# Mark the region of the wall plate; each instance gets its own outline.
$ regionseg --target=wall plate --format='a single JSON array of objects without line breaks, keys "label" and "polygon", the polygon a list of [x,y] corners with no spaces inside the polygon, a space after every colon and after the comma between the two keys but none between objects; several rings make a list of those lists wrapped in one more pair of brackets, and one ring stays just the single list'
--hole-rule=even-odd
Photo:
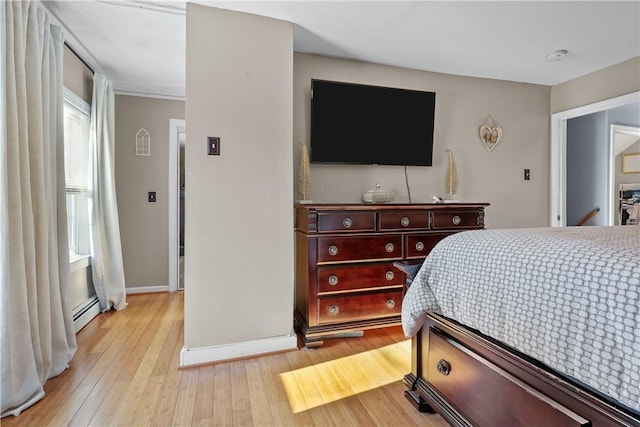
[{"label": "wall plate", "polygon": [[208,137],[207,140],[207,151],[208,155],[220,155],[220,137]]}]

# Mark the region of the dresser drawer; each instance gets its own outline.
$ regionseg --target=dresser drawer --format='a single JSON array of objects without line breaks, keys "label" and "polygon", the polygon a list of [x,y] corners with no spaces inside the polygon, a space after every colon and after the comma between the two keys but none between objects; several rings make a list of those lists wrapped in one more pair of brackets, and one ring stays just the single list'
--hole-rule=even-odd
[{"label": "dresser drawer", "polygon": [[337,265],[323,266],[318,268],[318,294],[325,293],[340,292],[370,288],[396,286],[402,286],[404,282],[404,273],[394,267],[392,262],[383,262],[379,263],[353,266],[343,265],[335,266]]},{"label": "dresser drawer", "polygon": [[426,257],[439,241],[451,234],[452,233],[425,233],[423,234],[411,234],[406,236],[405,241],[405,257],[408,259],[422,258]]},{"label": "dresser drawer", "polygon": [[379,213],[378,227],[380,231],[402,230],[429,229],[429,212],[425,211],[383,211]]},{"label": "dresser drawer", "polygon": [[376,216],[375,212],[342,211],[344,212],[322,212],[318,213],[317,224],[317,228],[318,232],[352,232],[375,231],[375,222]]},{"label": "dresser drawer", "polygon": [[346,237],[334,236],[318,237],[318,263],[351,262],[365,260],[387,259],[391,260],[402,259],[403,254],[402,239],[402,235],[387,235],[383,236],[376,235],[358,236]]},{"label": "dresser drawer", "polygon": [[[562,406],[490,362],[438,331],[431,328],[429,331],[428,382],[450,401],[458,402],[458,410],[468,419],[474,420],[480,425],[503,426],[584,426],[591,425],[588,421],[569,409]],[[513,411],[507,409],[517,406],[519,415],[516,419]],[[477,384],[483,384],[481,389]],[[486,410],[492,407],[496,410]]]},{"label": "dresser drawer", "polygon": [[341,296],[318,297],[318,317],[319,323],[342,322],[400,315],[401,311],[402,295],[402,290],[381,292],[352,294]]},{"label": "dresser drawer", "polygon": [[482,227],[478,223],[478,212],[474,210],[463,210],[459,211],[453,211],[431,212],[431,229],[457,229],[480,228]]}]

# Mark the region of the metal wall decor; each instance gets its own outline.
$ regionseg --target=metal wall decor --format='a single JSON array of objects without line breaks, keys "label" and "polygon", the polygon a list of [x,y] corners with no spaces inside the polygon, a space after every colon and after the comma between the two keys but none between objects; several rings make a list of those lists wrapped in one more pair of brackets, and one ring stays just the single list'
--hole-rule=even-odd
[{"label": "metal wall decor", "polygon": [[142,128],[136,133],[135,152],[136,156],[150,156],[150,134],[146,129]]},{"label": "metal wall decor", "polygon": [[484,124],[480,127],[479,131],[479,135],[482,143],[487,150],[487,151],[491,152],[495,147],[501,140],[503,135],[503,131],[501,127],[497,126],[492,116],[490,114]]}]

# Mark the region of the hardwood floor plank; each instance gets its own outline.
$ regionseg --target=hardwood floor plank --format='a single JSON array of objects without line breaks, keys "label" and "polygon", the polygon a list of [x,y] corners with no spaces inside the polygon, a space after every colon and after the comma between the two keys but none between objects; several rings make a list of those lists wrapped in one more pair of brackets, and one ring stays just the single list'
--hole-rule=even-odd
[{"label": "hardwood floor plank", "polygon": [[152,376],[161,375],[166,375],[168,371],[176,368],[174,351],[176,344],[180,339],[180,337],[183,332],[183,325],[182,321],[170,320],[166,319],[170,322],[170,327],[166,336],[151,374]]},{"label": "hardwood floor plank", "polygon": [[85,401],[91,391],[91,387],[78,387],[64,400],[64,404],[56,411],[54,416],[49,421],[46,425],[49,426],[65,426],[69,424],[80,407]]},{"label": "hardwood floor plank", "polygon": [[358,396],[354,395],[341,400],[339,404],[343,405],[349,413],[351,417],[355,421],[349,425],[357,426],[371,426],[376,425],[376,423],[369,413],[367,409],[357,397]]},{"label": "hardwood floor plank", "polygon": [[272,374],[268,371],[264,371],[260,368],[260,364],[257,358],[248,359],[245,365],[247,377],[249,382],[248,395],[251,408],[253,424],[256,426],[270,426],[274,425],[272,419],[270,407],[271,403],[270,397],[266,391],[265,379]]},{"label": "hardwood floor plank", "polygon": [[144,332],[144,328],[139,328],[133,320],[143,312],[153,307],[148,303],[142,303],[143,299],[133,301],[126,309],[117,312],[113,311],[102,314],[111,317],[118,315],[123,321],[119,328],[115,329],[111,335],[116,335],[109,346],[104,348],[99,360],[93,368],[82,381],[81,386],[92,387],[91,392],[72,420],[70,424],[82,426],[87,425],[93,422],[108,425],[113,414],[108,411],[117,406],[115,402],[121,398],[119,388],[127,386],[121,382],[118,389],[112,389],[116,382],[116,379],[126,364],[129,357],[136,345],[140,336]]},{"label": "hardwood floor plank", "polygon": [[178,369],[179,363],[179,353],[182,347],[183,339],[183,331],[181,330],[173,347],[170,351],[172,357],[167,368],[165,378],[158,402],[157,409],[152,420],[152,425],[156,425],[165,426],[170,424],[176,410],[177,398],[182,377],[183,371]]},{"label": "hardwood floor plank", "polygon": [[195,404],[198,380],[200,369],[196,368],[183,370],[174,413],[171,425],[176,426],[187,426],[192,424]]},{"label": "hardwood floor plank", "polygon": [[282,426],[305,425],[309,425],[309,423],[304,424],[302,421],[298,424],[296,424],[296,419],[289,406],[287,402],[276,402],[270,404],[270,411],[274,426]]},{"label": "hardwood floor plank", "polygon": [[136,343],[126,364],[117,376],[116,381],[131,381],[138,372],[143,358],[148,357],[148,350],[153,342],[155,351],[153,358],[154,363],[158,356],[158,350],[159,344],[153,339],[160,334],[162,338],[166,336],[168,323],[162,321],[165,309],[164,306],[167,303],[162,299],[158,299],[150,304],[149,309],[141,313],[139,317],[131,320],[128,324],[140,329],[142,333]]},{"label": "hardwood floor plank", "polygon": [[253,423],[252,413],[250,409],[244,409],[242,410],[233,411],[233,426],[251,426]]},{"label": "hardwood floor plank", "polygon": [[[134,371],[133,376],[129,381],[129,386],[124,396],[124,404],[120,405],[112,420],[112,425],[129,425],[142,398],[144,391],[151,376],[152,371],[161,349],[162,349],[164,338],[170,327],[170,322],[162,321],[161,316],[154,316],[151,320],[157,327],[156,329],[148,327],[145,331],[143,337],[135,348],[127,364],[129,369],[123,369],[118,377],[121,380],[126,381]],[[153,334],[148,333],[150,330]]]},{"label": "hardwood floor plank", "polygon": [[227,362],[215,365],[214,393],[213,398],[213,416],[212,425],[217,426],[230,426],[233,422],[233,414],[231,378],[231,363]]},{"label": "hardwood floor plank", "polygon": [[110,426],[112,425],[111,421],[114,413],[116,413],[121,397],[125,392],[129,384],[126,382],[114,382],[111,386],[95,412],[88,425],[93,426]]},{"label": "hardwood floor plank", "polygon": [[193,420],[192,424],[200,426],[205,425],[211,425],[213,421],[214,395],[215,373],[215,365],[210,365],[199,368],[199,374],[197,383],[196,394],[193,413]]},{"label": "hardwood floor plank", "polygon": [[153,419],[155,411],[158,406],[159,399],[163,384],[165,380],[165,376],[153,376],[148,379],[142,396],[131,421],[131,426],[142,426],[151,425],[151,420]]},{"label": "hardwood floor plank", "polygon": [[281,378],[281,373],[286,372],[290,370],[290,366],[285,354],[284,353],[272,354],[270,358],[255,358],[260,365],[259,368],[261,371],[270,374],[265,376],[265,392],[272,404],[285,403],[289,404],[287,397]]},{"label": "hardwood floor plank", "polygon": [[333,408],[325,405],[321,405],[308,410],[312,420],[314,426],[339,426],[334,421],[332,415]]},{"label": "hardwood floor plank", "polygon": [[446,427],[447,423],[438,415],[417,413],[404,397],[405,387],[400,378],[409,370],[410,349],[399,327],[366,331],[364,337],[327,339],[322,347],[314,350],[303,348],[299,350],[179,370],[179,357],[183,342],[183,293],[130,295],[128,309],[101,314],[78,333],[78,350],[68,369],[45,384],[45,398],[19,416],[2,418],[2,427],[25,426],[110,426],[121,425],[144,426],[319,426],[411,426]]},{"label": "hardwood floor plank", "polygon": [[232,406],[233,413],[246,410],[251,410],[251,407],[249,399],[249,386],[246,371],[245,360],[239,360],[231,363],[231,376]]}]

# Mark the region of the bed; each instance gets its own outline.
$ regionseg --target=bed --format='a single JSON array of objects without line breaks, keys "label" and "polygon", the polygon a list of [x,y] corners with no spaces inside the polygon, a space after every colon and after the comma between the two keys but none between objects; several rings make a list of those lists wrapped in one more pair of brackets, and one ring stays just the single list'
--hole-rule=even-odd
[{"label": "bed", "polygon": [[438,412],[453,425],[508,426],[564,425],[587,426],[623,425],[640,426],[640,226],[616,226],[612,227],[580,227],[468,231],[449,236],[436,246],[419,269],[403,300],[402,323],[405,335],[412,338],[412,372],[405,376],[407,398],[420,410]]}]

